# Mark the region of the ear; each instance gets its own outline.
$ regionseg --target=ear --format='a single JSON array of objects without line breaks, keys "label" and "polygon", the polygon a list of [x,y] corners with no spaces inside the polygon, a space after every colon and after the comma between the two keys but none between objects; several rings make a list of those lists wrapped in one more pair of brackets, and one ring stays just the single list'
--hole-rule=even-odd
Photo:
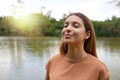
[{"label": "ear", "polygon": [[90,31],[87,31],[86,34],[85,39],[88,39],[90,36]]}]

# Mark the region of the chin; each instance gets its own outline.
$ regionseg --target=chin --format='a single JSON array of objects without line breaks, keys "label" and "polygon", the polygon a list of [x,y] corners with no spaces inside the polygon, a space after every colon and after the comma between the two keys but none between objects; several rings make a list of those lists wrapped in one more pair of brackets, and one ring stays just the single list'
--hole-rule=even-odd
[{"label": "chin", "polygon": [[69,44],[74,44],[75,42],[71,40],[64,40],[64,43]]}]

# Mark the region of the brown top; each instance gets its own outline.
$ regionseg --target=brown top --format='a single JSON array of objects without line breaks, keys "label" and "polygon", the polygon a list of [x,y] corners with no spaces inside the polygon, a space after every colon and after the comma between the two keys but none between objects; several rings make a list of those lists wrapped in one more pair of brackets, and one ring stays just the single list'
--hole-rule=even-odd
[{"label": "brown top", "polygon": [[109,72],[105,65],[103,63],[93,56],[89,54],[86,55],[88,56],[85,56],[82,60],[76,61],[71,60],[60,54],[56,54],[58,55],[53,56],[48,62],[46,65],[46,70],[47,74],[46,76],[46,80],[110,80],[108,79],[109,77]]}]

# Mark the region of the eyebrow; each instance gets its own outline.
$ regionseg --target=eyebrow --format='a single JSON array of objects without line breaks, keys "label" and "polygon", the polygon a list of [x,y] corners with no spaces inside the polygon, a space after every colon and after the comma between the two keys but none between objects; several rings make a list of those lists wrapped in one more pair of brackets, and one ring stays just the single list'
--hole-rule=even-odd
[{"label": "eyebrow", "polygon": [[[81,26],[81,23],[77,21],[73,21],[75,22],[72,22],[72,24],[75,23],[73,24],[77,24]],[[65,21],[64,24],[69,24],[69,21]]]}]

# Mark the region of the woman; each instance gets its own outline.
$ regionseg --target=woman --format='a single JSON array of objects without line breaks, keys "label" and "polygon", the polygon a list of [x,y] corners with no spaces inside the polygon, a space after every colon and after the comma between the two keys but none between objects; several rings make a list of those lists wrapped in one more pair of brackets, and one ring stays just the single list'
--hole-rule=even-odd
[{"label": "woman", "polygon": [[61,53],[57,54],[50,59],[46,65],[46,80],[109,80],[109,72],[105,65],[105,64],[98,60],[96,52],[96,45],[95,34],[93,26],[91,22],[86,16],[81,13],[73,13],[69,15],[65,18],[64,27],[62,31],[62,36],[60,48],[60,52]]}]

